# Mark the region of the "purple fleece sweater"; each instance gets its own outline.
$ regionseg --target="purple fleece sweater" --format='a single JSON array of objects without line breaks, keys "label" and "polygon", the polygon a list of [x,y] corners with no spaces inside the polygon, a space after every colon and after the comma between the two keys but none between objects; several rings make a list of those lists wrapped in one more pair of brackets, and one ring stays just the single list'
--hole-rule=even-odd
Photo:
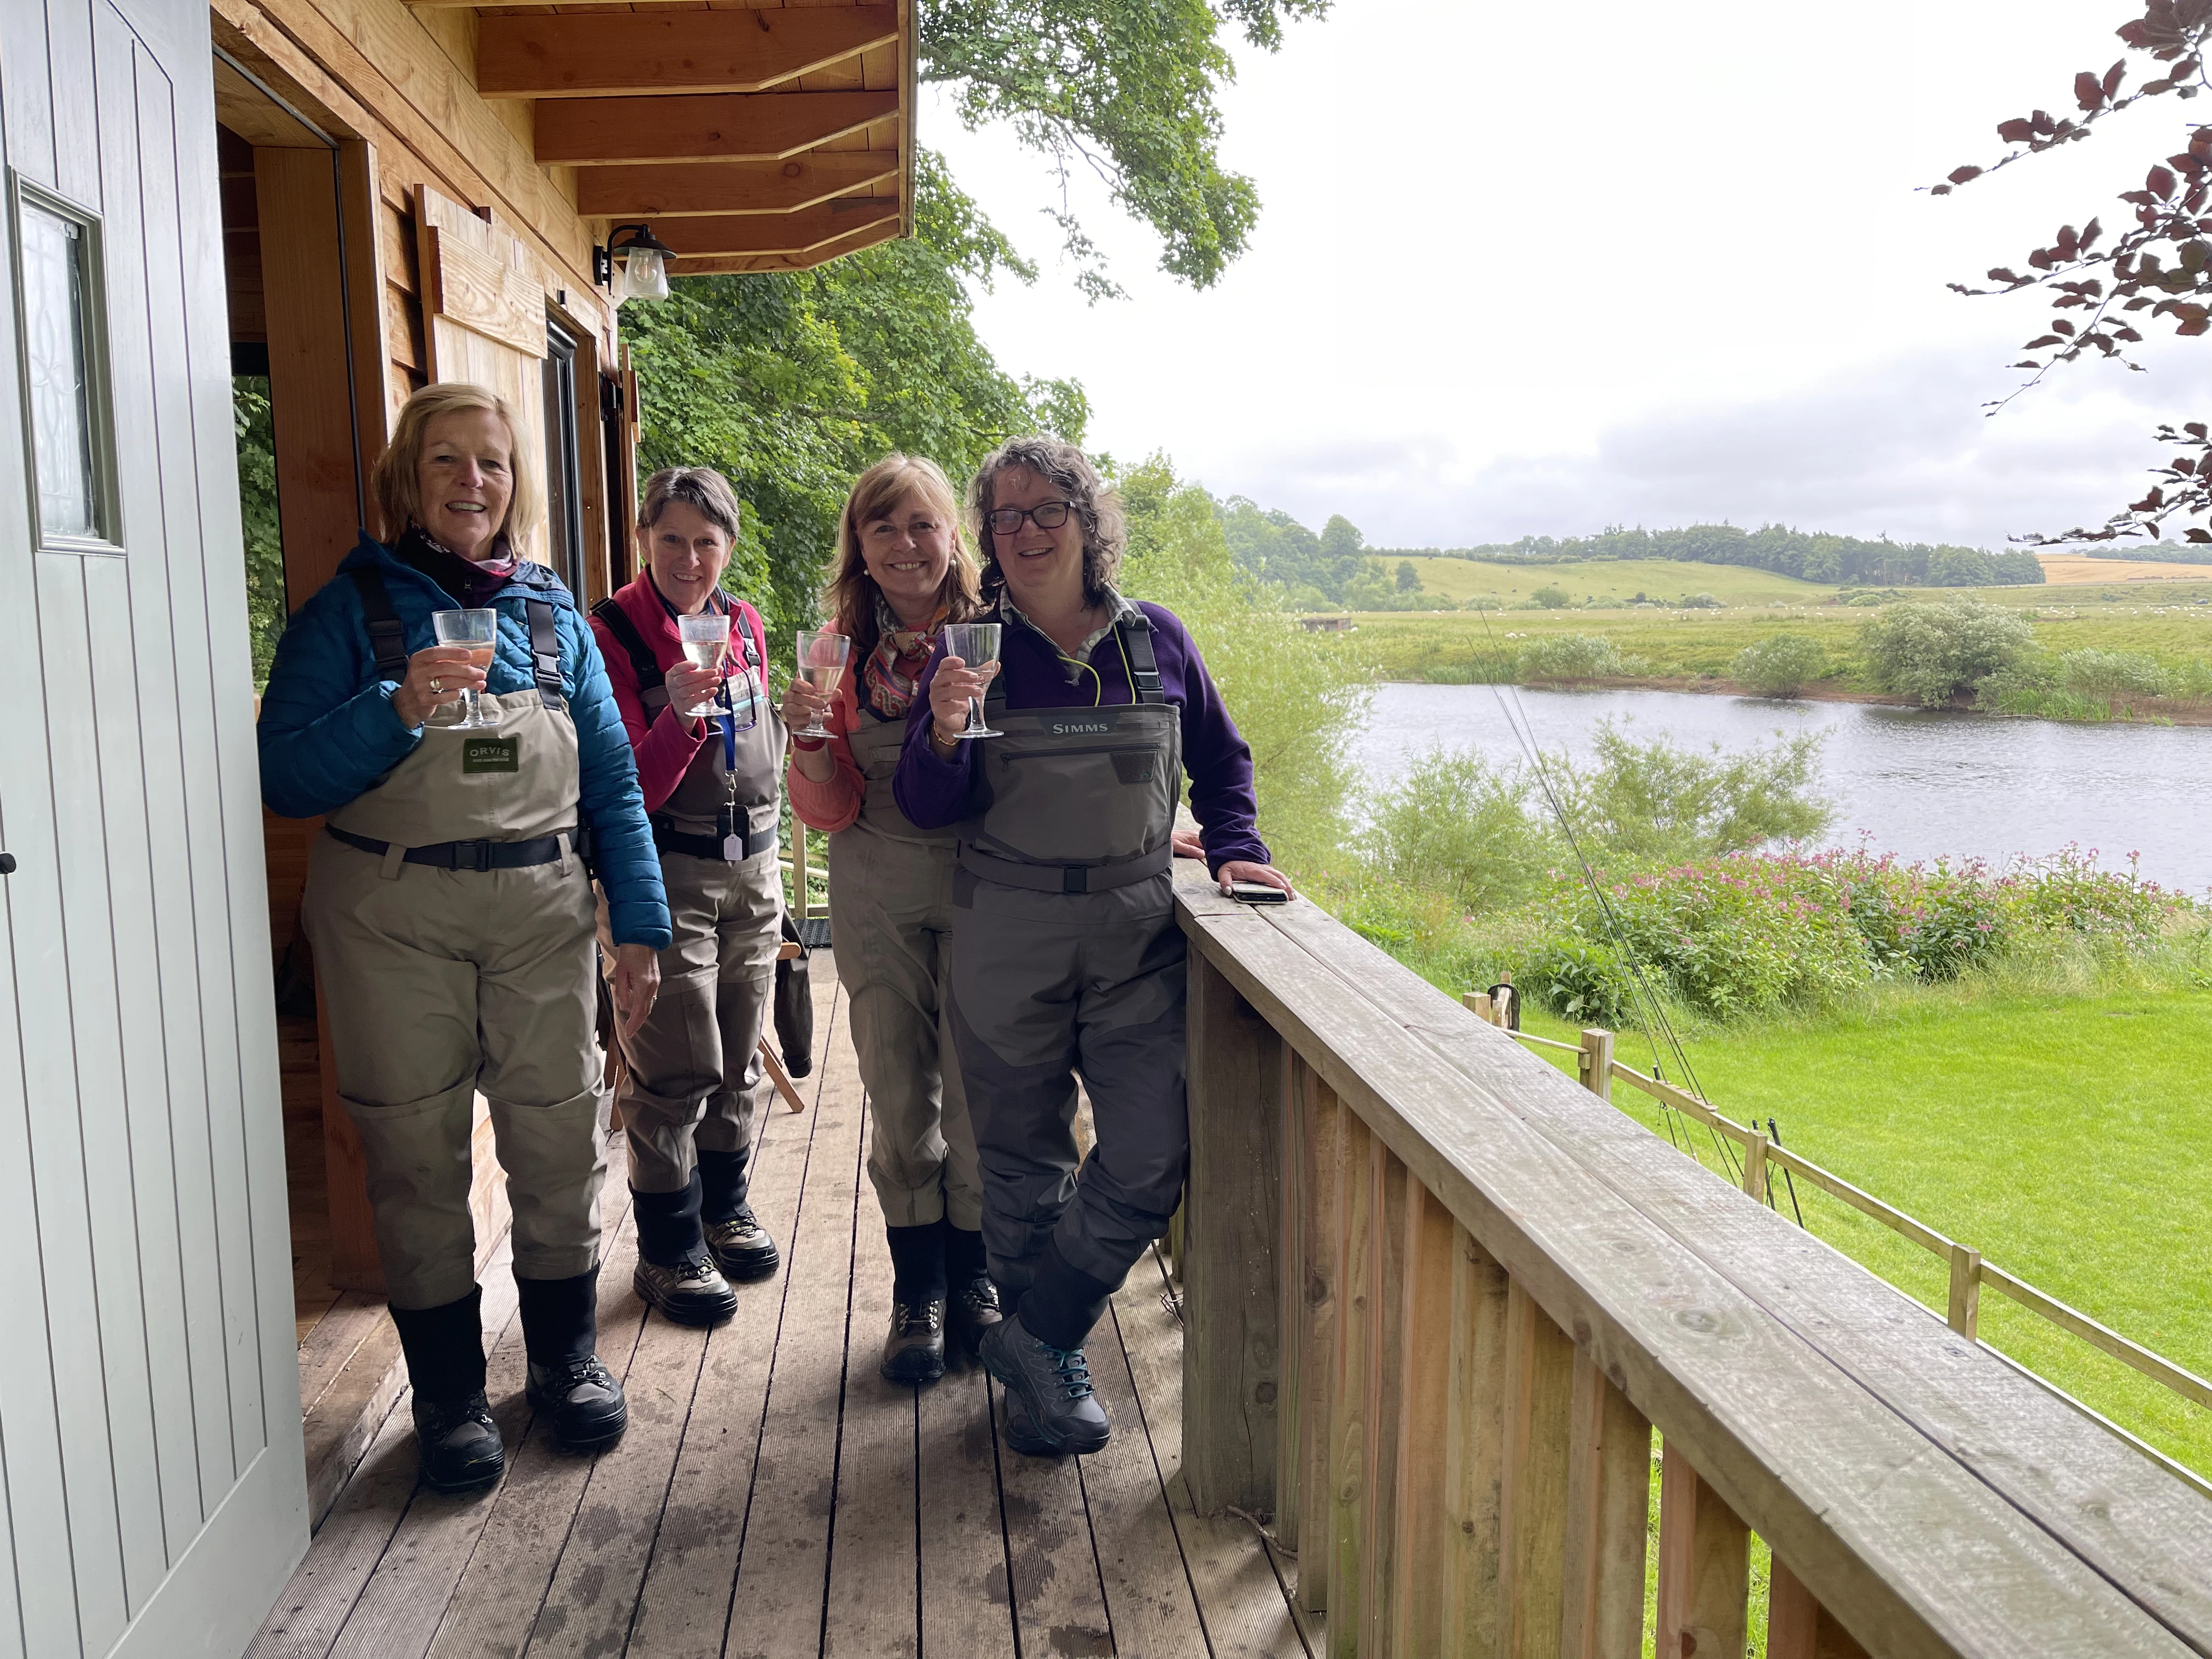
[{"label": "purple fleece sweater", "polygon": [[[1211,872],[1229,860],[1269,861],[1268,850],[1257,836],[1251,751],[1237,731],[1184,624],[1163,605],[1138,602],[1152,625],[1152,636],[1164,697],[1179,708],[1183,763]],[[974,750],[990,739],[963,744],[951,761],[940,759],[930,744],[928,690],[945,651],[941,642],[921,678],[908,720],[908,733],[893,785],[901,810],[920,828],[941,830],[968,817]],[[1092,684],[1086,675],[1071,686],[1053,646],[1033,628],[1009,622],[1001,634],[1000,680],[1009,710],[1092,705]],[[1123,706],[1135,702],[1120,653],[1109,636],[1095,646],[1090,660],[1098,677],[1100,703]]]}]

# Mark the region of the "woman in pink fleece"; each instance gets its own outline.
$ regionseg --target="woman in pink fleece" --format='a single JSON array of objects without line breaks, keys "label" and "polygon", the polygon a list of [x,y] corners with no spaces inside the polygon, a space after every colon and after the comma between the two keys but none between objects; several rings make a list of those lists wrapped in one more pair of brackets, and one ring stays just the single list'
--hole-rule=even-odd
[{"label": "woman in pink fleece", "polygon": [[941,996],[951,920],[955,836],[918,829],[900,811],[891,789],[916,683],[945,623],[970,620],[980,610],[977,568],[961,536],[954,494],[941,471],[929,460],[893,453],[861,475],[844,507],[825,609],[852,642],[852,670],[832,694],[793,678],[781,711],[794,732],[819,712],[832,737],[794,739],[787,786],[795,817],[831,835],[830,903],[835,963],[851,1001],[852,1031],[872,1115],[868,1171],[884,1217],[894,1272],[893,1306],[881,1373],[894,1383],[926,1384],[944,1373],[947,1317],[969,1352],[1000,1311],[984,1261],[977,1155]]}]

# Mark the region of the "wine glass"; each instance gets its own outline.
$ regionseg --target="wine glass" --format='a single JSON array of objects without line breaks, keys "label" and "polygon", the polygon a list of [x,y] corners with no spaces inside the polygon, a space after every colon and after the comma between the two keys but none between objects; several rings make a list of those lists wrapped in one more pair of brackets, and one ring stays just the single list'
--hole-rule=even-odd
[{"label": "wine glass", "polygon": [[[457,609],[434,613],[434,635],[439,646],[465,647],[471,665],[487,671],[492,661],[497,628],[497,611],[489,609]],[[476,729],[496,726],[498,719],[483,712],[477,690],[465,688],[459,695],[463,714],[458,720],[440,723],[450,729]]]},{"label": "wine glass", "polygon": [[[711,609],[678,618],[679,635],[685,657],[693,665],[710,670],[718,668],[726,647],[731,628],[730,614]],[[716,708],[712,692],[696,707],[678,711],[679,717],[686,720],[711,716]]]},{"label": "wine glass", "polygon": [[[848,660],[851,641],[847,636],[827,631],[801,630],[797,635],[798,669],[808,684],[824,691],[834,692],[842,681]],[[832,735],[822,724],[819,714],[793,736],[824,738]]]},{"label": "wine glass", "polygon": [[[948,623],[945,629],[947,655],[958,658],[967,668],[975,669],[998,661],[1001,624],[995,623]],[[970,698],[967,726],[957,735],[963,739],[994,737],[1003,734],[988,726],[983,720],[981,699]]]}]

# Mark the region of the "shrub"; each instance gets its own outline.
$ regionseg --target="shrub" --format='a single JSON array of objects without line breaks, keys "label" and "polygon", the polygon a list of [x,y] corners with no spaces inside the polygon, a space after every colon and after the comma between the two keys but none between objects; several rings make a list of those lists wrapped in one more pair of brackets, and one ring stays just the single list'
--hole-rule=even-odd
[{"label": "shrub", "polygon": [[1732,678],[1764,696],[1776,697],[1795,697],[1807,683],[1822,678],[1826,669],[1826,652],[1816,640],[1804,635],[1777,634],[1748,647],[1738,653],[1732,666]]},{"label": "shrub", "polygon": [[2154,659],[2141,653],[2094,648],[2081,648],[2065,653],[2058,661],[2058,677],[2069,691],[2117,707],[2125,707],[2142,698],[2166,696],[2172,687],[2172,675]]},{"label": "shrub", "polygon": [[1641,743],[1614,721],[1605,720],[1593,732],[1591,761],[1556,763],[1553,777],[1570,820],[1588,844],[1609,864],[1685,861],[1752,848],[1767,842],[1807,839],[1826,829],[1833,805],[1815,791],[1824,733],[1805,733],[1733,754],[1715,745],[1705,754],[1681,747],[1663,738]]},{"label": "shrub", "polygon": [[1571,601],[1565,592],[1556,586],[1547,585],[1539,587],[1533,592],[1530,598],[1539,608],[1548,610],[1565,608]]},{"label": "shrub", "polygon": [[1539,641],[1523,651],[1521,663],[1527,678],[1540,679],[1583,679],[1622,676],[1635,672],[1632,659],[1624,657],[1612,641],[1602,636],[1557,636]]},{"label": "shrub", "polygon": [[1700,593],[1685,596],[1681,602],[1681,608],[1700,610],[1716,610],[1726,608],[1723,603],[1711,593]]},{"label": "shrub", "polygon": [[1858,644],[1877,684],[1885,690],[1911,695],[1927,708],[1942,705],[1958,693],[2014,663],[2033,647],[2031,625],[2013,612],[1962,595],[1941,601],[1903,604],[1886,607],[1861,627]]},{"label": "shrub", "polygon": [[1447,890],[1462,910],[1500,908],[1531,892],[1553,855],[1546,828],[1528,810],[1532,783],[1519,769],[1496,769],[1475,752],[1432,750],[1418,757],[1404,778],[1379,800],[1373,819],[1373,860],[1393,880],[1412,888]]}]

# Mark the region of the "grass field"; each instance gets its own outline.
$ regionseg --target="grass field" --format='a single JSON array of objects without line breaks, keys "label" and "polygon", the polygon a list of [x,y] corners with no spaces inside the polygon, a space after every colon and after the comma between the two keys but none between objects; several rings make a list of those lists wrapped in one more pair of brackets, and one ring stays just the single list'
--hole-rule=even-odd
[{"label": "grass field", "polygon": [[[1874,690],[1856,658],[1856,635],[1871,612],[1858,607],[1815,605],[1799,607],[1733,608],[1722,611],[1600,611],[1361,614],[1348,641],[1384,679],[1465,682],[1477,660],[1557,635],[1603,635],[1626,653],[1644,659],[1653,678],[1684,682],[1727,679],[1736,653],[1755,641],[1782,631],[1810,634],[1827,647],[1834,668],[1824,685],[1843,691]],[[2146,604],[2141,588],[2126,593],[2127,603],[2106,603],[2094,596],[2103,590],[2068,588],[2066,602],[2053,602],[2049,587],[1978,590],[1975,595],[2027,611],[2043,648],[2057,653],[2085,647],[2148,653],[2172,668],[2212,659],[2212,604],[2195,605],[2197,596],[2212,601],[2212,582],[2160,589],[2160,604]]]},{"label": "grass field", "polygon": [[[1820,605],[1838,591],[1835,586],[1804,581],[1753,568],[1668,560],[1577,562],[1550,565],[1510,565],[1439,557],[1411,558],[1425,590],[1461,602],[1477,595],[1492,595],[1509,605],[1531,597],[1539,587],[1557,586],[1574,603],[1629,604],[1640,595],[1656,603],[1674,603],[1689,595],[1709,594],[1726,605]],[[1385,578],[1395,575],[1397,561],[1375,561]]]},{"label": "grass field", "polygon": [[[2212,1085],[2201,1060],[2212,1039],[2212,991],[2163,991],[2054,1000],[1957,988],[1917,988],[1872,997],[1858,1012],[1689,1037],[1685,1045],[1706,1096],[1736,1121],[1777,1120],[1784,1144],[2041,1289],[2201,1376],[2212,1375],[2212,1276],[2204,1272],[2205,1238],[2212,1229]],[[2212,1415],[1987,1289],[1980,1300],[1983,1339],[2181,1463],[2212,1478]],[[1850,1207],[1800,1182],[1796,1194],[1811,1231],[1942,1315],[1948,1294],[1944,1263]],[[1659,1133],[1667,1130],[1645,1096],[1617,1085],[1616,1103]],[[1650,1057],[1640,1037],[1624,1033],[1617,1048],[1621,1062],[1648,1071]],[[1532,1009],[1526,1030],[1572,1040],[1565,1024]],[[1685,1139],[1709,1169],[1720,1162],[1702,1129]]]}]

